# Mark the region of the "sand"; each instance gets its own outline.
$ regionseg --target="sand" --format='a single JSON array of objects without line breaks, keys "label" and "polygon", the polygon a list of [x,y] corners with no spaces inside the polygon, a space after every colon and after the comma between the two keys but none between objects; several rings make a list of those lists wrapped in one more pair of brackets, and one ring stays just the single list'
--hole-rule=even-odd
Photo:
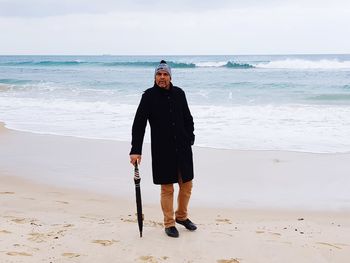
[{"label": "sand", "polygon": [[[104,158],[106,167],[89,166],[84,155],[99,161],[98,156],[103,152],[115,160],[124,157],[128,144],[109,153],[108,141],[91,140],[49,135],[40,135],[9,130],[0,126],[0,262],[171,262],[316,262],[350,262],[350,211],[342,209],[297,209],[286,206],[281,208],[269,208],[257,205],[255,209],[241,201],[238,206],[212,205],[200,202],[203,195],[203,187],[209,183],[197,184],[198,195],[194,194],[194,201],[190,213],[191,219],[198,224],[198,231],[191,232],[178,225],[180,236],[177,240],[167,237],[164,231],[159,203],[144,199],[144,212],[145,216],[143,238],[139,237],[135,213],[135,203],[132,190],[121,191],[123,187],[128,189],[129,179],[127,174],[116,181],[108,180],[108,173],[126,172],[129,168],[127,161],[118,168],[112,167],[108,158]],[[272,174],[276,173],[271,163],[265,164],[265,159],[292,160],[296,162],[318,162],[320,168],[314,167],[314,172],[322,175],[322,164],[325,157],[328,161],[339,163],[335,177],[342,178],[348,155],[312,155],[293,153],[267,153],[260,166],[258,158],[251,152],[234,152],[233,156],[224,151],[218,160],[217,152],[206,149],[197,150],[202,159],[206,155],[217,163],[240,160],[238,167],[245,167],[246,155],[256,161],[258,168],[270,169]],[[76,175],[79,180],[85,176],[98,185],[93,175],[97,171],[105,172],[106,184],[117,181],[121,194],[112,194],[107,187],[105,192],[93,191],[89,184],[82,187],[73,184],[68,180],[54,180],[55,176],[69,173],[68,178]],[[142,166],[145,172],[143,185],[145,196],[153,196],[156,201],[159,195],[157,187],[152,185],[146,171],[149,167],[149,161],[146,157]],[[197,165],[197,172],[205,174],[206,166]],[[83,169],[77,169],[81,165],[89,167],[90,173]],[[54,153],[49,150],[56,147],[59,151]],[[70,152],[62,151],[67,146]],[[246,168],[250,171],[254,168]]]}]

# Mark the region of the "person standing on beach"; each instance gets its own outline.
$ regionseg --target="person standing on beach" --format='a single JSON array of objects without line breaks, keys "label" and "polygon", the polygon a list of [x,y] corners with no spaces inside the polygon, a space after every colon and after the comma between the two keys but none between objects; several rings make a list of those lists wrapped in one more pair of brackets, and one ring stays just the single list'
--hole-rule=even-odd
[{"label": "person standing on beach", "polygon": [[[192,146],[195,140],[193,119],[188,106],[185,93],[181,88],[174,86],[171,82],[172,75],[170,66],[163,59],[155,69],[154,82],[154,86],[146,90],[143,94],[137,110],[135,116],[132,128],[132,147],[130,153],[130,161],[134,166],[135,162],[141,163],[142,148],[147,119],[151,129],[151,144],[152,164],[153,182],[157,185],[161,185],[161,206],[164,217],[165,233],[171,237],[178,237],[179,233],[175,226],[175,222],[184,226],[189,230],[193,231],[197,229],[196,225],[189,219],[187,210],[192,190],[192,181],[194,176],[193,167]],[[173,183],[179,183],[179,191],[177,199],[178,205],[176,212],[174,213],[173,203],[174,189]]]}]

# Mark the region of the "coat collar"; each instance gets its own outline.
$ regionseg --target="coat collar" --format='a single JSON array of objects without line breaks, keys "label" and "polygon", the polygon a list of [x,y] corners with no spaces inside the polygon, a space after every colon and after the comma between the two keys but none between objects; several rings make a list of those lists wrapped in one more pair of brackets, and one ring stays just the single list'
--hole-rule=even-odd
[{"label": "coat collar", "polygon": [[166,89],[159,87],[155,82],[153,87],[154,88],[164,94],[167,94],[172,92],[173,90],[173,85],[170,81],[170,85],[169,89]]}]

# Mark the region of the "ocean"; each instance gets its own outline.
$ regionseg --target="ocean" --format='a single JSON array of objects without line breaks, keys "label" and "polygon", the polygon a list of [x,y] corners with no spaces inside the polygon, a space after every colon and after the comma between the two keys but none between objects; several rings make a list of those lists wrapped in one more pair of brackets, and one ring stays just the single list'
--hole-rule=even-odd
[{"label": "ocean", "polygon": [[[324,153],[350,152],[350,55],[286,55],[168,56],[120,56],[102,55],[100,56],[0,56],[0,120],[6,123],[8,128],[37,133],[54,134],[90,138],[130,141],[133,117],[143,91],[153,85],[154,77],[154,69],[161,59],[165,59],[172,68],[174,85],[179,86],[185,91],[195,123],[196,145],[204,147],[249,150],[279,150]],[[149,130],[144,141],[149,142]]]}]

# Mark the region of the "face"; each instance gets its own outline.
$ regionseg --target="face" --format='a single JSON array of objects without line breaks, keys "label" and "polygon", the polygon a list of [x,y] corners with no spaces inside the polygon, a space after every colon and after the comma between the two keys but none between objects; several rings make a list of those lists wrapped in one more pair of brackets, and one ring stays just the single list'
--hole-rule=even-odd
[{"label": "face", "polygon": [[168,89],[170,85],[171,78],[169,74],[167,72],[163,70],[159,70],[156,74],[155,79],[156,84],[160,87],[166,89]]}]

